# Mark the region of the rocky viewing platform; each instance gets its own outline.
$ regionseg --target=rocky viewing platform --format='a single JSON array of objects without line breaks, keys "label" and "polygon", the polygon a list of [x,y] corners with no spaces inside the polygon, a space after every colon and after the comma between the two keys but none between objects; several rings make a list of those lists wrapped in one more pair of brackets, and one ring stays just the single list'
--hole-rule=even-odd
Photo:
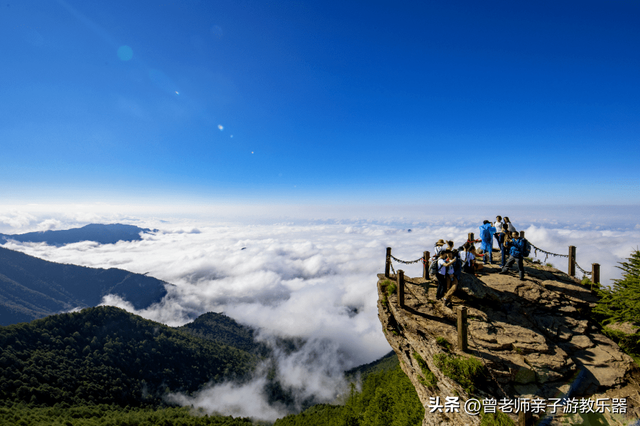
[{"label": "rocky viewing platform", "polygon": [[[624,353],[615,342],[605,336],[597,323],[590,318],[590,313],[599,298],[576,279],[551,267],[525,262],[525,281],[519,281],[517,274],[499,275],[498,265],[488,266],[480,277],[463,273],[451,310],[435,299],[436,283],[426,279],[405,277],[404,294],[404,308],[399,306],[396,276],[378,275],[378,304],[379,316],[385,336],[398,356],[402,368],[413,384],[425,409],[424,425],[537,424],[628,425],[640,417],[640,371],[632,358]],[[458,310],[466,306],[468,349],[464,352],[458,343]],[[483,404],[478,415],[465,413],[465,403],[472,398]]]}]

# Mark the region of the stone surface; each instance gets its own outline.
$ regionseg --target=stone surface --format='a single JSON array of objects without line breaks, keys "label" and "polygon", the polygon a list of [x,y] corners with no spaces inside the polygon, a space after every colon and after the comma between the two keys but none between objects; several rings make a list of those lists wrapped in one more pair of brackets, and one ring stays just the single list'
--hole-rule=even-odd
[{"label": "stone surface", "polygon": [[[589,397],[593,395],[626,395],[630,413],[640,413],[640,372],[633,361],[612,341],[598,331],[598,326],[582,314],[594,307],[598,299],[590,290],[565,274],[548,267],[539,268],[526,263],[526,281],[519,281],[516,273],[500,275],[498,267],[489,265],[486,273],[478,277],[463,273],[459,291],[453,297],[453,310],[435,300],[435,283],[419,278],[407,278],[404,308],[399,307],[396,295],[388,296],[386,305],[381,292],[378,304],[379,316],[386,337],[401,361],[401,366],[411,380],[423,404],[427,407],[430,397],[460,396],[462,400],[478,396],[500,398],[534,397],[545,398],[562,396]],[[433,356],[447,351],[435,341],[439,336],[452,344],[454,355],[477,357],[487,368],[487,380],[477,384],[476,395],[468,395],[460,384],[445,376],[435,365]],[[478,425],[481,419],[462,413],[430,413],[426,410],[423,425]],[[457,347],[457,309],[460,305],[467,307],[468,351],[464,355]],[[437,386],[431,390],[420,383],[421,370],[413,356],[414,351],[421,356],[438,379]],[[379,275],[378,292],[384,288],[385,276]],[[608,416],[608,424],[624,424]],[[549,424],[561,424],[561,419],[556,418]],[[619,325],[626,330],[635,330],[627,325]]]},{"label": "stone surface", "polygon": [[571,339],[570,344],[575,346],[577,348],[581,349],[585,349],[593,347],[595,345],[593,341],[586,336],[582,335],[576,335]]}]

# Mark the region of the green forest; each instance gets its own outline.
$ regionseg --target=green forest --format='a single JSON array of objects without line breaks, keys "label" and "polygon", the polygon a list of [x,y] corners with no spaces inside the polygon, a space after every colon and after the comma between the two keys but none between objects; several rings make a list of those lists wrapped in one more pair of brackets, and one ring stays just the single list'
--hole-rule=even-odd
[{"label": "green forest", "polygon": [[122,407],[107,405],[87,405],[66,407],[59,404],[52,407],[40,407],[23,404],[16,404],[8,407],[0,407],[0,426],[247,426],[256,424],[246,418],[234,418],[230,416],[209,416],[204,413],[184,408],[169,407],[157,408],[140,408]]},{"label": "green forest", "polygon": [[[608,288],[596,283],[596,291],[601,298],[593,312],[596,319],[603,327],[603,332],[616,341],[623,350],[635,359],[636,363],[640,364],[640,259],[640,251],[636,249],[631,254],[629,258],[617,267],[623,271],[623,278],[615,280],[612,288]],[[625,331],[608,327],[613,324],[623,324],[627,326]],[[593,284],[586,278],[583,282],[587,285]]]},{"label": "green forest", "polygon": [[400,367],[394,353],[393,356],[395,362],[385,363],[385,368],[378,371],[372,370],[367,374],[362,383],[362,390],[358,393],[354,383],[344,405],[330,405],[326,404],[316,405],[299,414],[287,416],[276,421],[274,426],[408,426],[420,426],[424,417],[424,409],[412,384]]},{"label": "green forest", "polygon": [[2,403],[13,402],[51,405],[62,403],[71,405],[96,404],[113,404],[121,406],[156,406],[162,404],[162,396],[174,390],[190,394],[209,382],[215,383],[227,379],[239,380],[250,375],[257,361],[257,357],[245,351],[195,336],[131,314],[118,308],[105,306],[85,309],[80,312],[56,315],[26,323],[0,327],[0,399]]},{"label": "green forest", "polygon": [[[191,394],[207,383],[231,379],[241,381],[249,378],[256,365],[269,351],[264,345],[255,343],[253,332],[221,314],[209,313],[182,327],[174,328],[147,320],[115,307],[102,306],[0,328],[0,425],[166,425],[226,425],[267,424],[255,420],[209,415],[201,411],[170,406],[162,399],[167,393],[176,391]],[[391,353],[378,361],[347,372],[347,377],[355,382],[362,378],[362,389],[359,393],[353,385],[344,405],[316,405],[297,415],[289,415],[276,424],[332,424],[327,418],[335,418],[336,424],[365,425],[383,424],[420,425],[424,411],[409,380],[399,367],[396,355]],[[271,383],[265,390],[271,400],[288,397],[275,383]],[[296,346],[296,342],[282,342],[286,346]]]}]

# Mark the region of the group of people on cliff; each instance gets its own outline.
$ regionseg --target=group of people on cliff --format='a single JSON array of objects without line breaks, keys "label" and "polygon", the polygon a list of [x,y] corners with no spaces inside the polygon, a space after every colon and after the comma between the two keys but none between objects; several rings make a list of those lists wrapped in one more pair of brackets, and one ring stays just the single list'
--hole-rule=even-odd
[{"label": "group of people on cliff", "polygon": [[[523,258],[529,255],[530,245],[527,240],[520,236],[508,217],[497,216],[494,223],[486,219],[479,228],[480,232],[480,239],[468,240],[461,246],[456,249],[453,241],[445,241],[441,238],[435,245],[434,253],[429,269],[429,274],[436,277],[438,284],[436,294],[436,300],[443,299],[445,306],[450,306],[451,302],[450,298],[457,289],[460,278],[462,272],[473,274],[477,276],[482,272],[485,264],[493,264],[493,242],[495,237],[501,252],[501,269],[500,274],[506,274],[513,264],[517,262],[520,280],[524,280],[524,273]],[[475,243],[481,243],[481,248],[477,251]],[[483,259],[482,264],[477,260]]]}]

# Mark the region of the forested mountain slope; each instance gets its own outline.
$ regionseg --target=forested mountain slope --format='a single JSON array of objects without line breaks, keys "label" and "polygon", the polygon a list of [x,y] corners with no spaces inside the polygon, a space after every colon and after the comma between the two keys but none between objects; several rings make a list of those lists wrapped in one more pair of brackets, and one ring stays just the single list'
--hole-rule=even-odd
[{"label": "forested mountain slope", "polygon": [[88,403],[100,403],[137,406],[161,404],[163,394],[176,391],[191,393],[210,382],[219,382],[225,379],[240,379],[248,375],[255,365],[257,357],[239,349],[197,337],[162,324],[147,320],[115,307],[102,306],[71,313],[56,315],[26,323],[0,327],[0,400],[5,402],[16,401],[51,405],[57,403],[80,405]]},{"label": "forested mountain slope", "polygon": [[165,283],[155,278],[114,268],[107,269],[93,268],[50,262],[15,251],[0,247],[0,326],[29,321],[63,311],[68,311],[77,307],[86,307],[98,305],[106,294],[115,294],[132,303],[136,309],[141,309],[159,301],[166,295]]}]

